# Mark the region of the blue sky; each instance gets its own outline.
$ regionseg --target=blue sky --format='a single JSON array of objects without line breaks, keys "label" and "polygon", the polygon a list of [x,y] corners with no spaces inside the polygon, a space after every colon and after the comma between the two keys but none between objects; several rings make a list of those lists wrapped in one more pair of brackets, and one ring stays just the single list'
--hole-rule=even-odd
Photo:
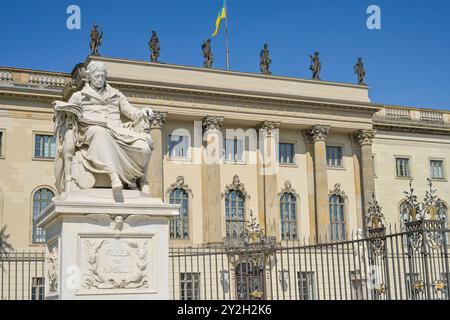
[{"label": "blue sky", "polygon": [[[357,80],[352,68],[358,56],[363,56],[367,72],[366,82],[370,85],[370,96],[373,102],[411,106],[450,109],[450,1],[446,0],[312,0],[263,0],[229,0],[230,61],[232,70],[248,72],[259,72],[259,53],[264,43],[268,41],[272,59],[271,72],[276,75],[310,78],[308,54],[319,48],[323,65],[321,76],[324,80],[353,83]],[[158,32],[162,48],[160,60],[167,63],[197,66],[202,66],[201,42],[211,35],[214,29],[214,23],[221,6],[221,0],[111,0],[107,1],[67,0],[42,1],[0,1],[0,37],[2,45],[0,52],[0,65],[70,72],[76,64],[83,61],[89,53],[89,33],[93,22],[98,22],[104,32],[103,44],[100,50],[103,56],[143,60],[149,60],[148,42],[152,29]],[[382,16],[382,30],[370,30],[366,28],[366,8],[372,4],[380,5]],[[81,7],[82,30],[67,30],[66,25],[66,9],[71,3]],[[216,68],[225,68],[224,33],[222,29],[220,33],[213,41]]]}]

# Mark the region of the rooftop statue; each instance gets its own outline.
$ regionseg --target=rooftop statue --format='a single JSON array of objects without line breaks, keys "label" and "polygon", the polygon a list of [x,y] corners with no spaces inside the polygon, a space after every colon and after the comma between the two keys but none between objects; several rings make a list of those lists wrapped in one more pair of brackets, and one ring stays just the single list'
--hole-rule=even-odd
[{"label": "rooftop statue", "polygon": [[152,31],[152,35],[151,39],[149,43],[149,47],[151,51],[151,61],[156,63],[160,54],[160,44],[159,39],[155,31]]},{"label": "rooftop statue", "polygon": [[272,61],[271,61],[269,52],[268,48],[268,44],[264,44],[264,47],[260,54],[260,65],[261,73],[266,74],[271,74],[270,70],[269,72],[269,67]]},{"label": "rooftop statue", "polygon": [[319,51],[316,50],[314,54],[314,56],[310,55],[309,55],[311,63],[310,68],[311,71],[313,72],[312,79],[316,80],[320,80],[321,63],[319,57]]},{"label": "rooftop statue", "polygon": [[204,67],[208,68],[212,68],[212,67],[214,60],[214,55],[212,54],[211,45],[211,41],[209,38],[207,41],[202,44],[202,47],[204,59]]},{"label": "rooftop statue", "polygon": [[91,39],[90,44],[91,51],[91,55],[94,55],[99,56],[100,54],[98,50],[102,42],[103,32],[99,32],[98,24],[96,23],[95,23],[92,28],[90,36]]},{"label": "rooftop statue", "polygon": [[358,78],[358,84],[362,85],[366,85],[364,81],[365,75],[366,75],[366,71],[365,71],[362,58],[360,57],[354,67],[355,73],[357,74]]},{"label": "rooftop statue", "polygon": [[[80,189],[86,189],[96,187],[111,187],[114,191],[121,190],[124,182],[131,189],[140,189],[145,193],[150,192],[147,177],[147,169],[153,147],[153,143],[149,133],[150,121],[153,117],[152,109],[146,107],[139,109],[131,105],[123,94],[109,85],[106,80],[107,72],[104,63],[93,61],[87,67],[88,82],[82,90],[73,94],[68,102],[54,101],[55,114],[54,118],[57,147],[55,170],[57,188],[60,193]],[[122,122],[121,116],[127,118],[129,122]]]}]

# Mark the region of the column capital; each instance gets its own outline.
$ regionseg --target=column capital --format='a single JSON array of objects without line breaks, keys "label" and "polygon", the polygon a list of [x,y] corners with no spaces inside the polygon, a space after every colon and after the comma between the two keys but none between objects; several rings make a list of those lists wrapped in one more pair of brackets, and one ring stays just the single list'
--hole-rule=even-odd
[{"label": "column capital", "polygon": [[224,118],[222,117],[210,116],[206,116],[203,120],[202,124],[204,132],[220,130],[223,124]]},{"label": "column capital", "polygon": [[160,112],[156,111],[155,113],[154,111],[154,116],[150,123],[150,129],[162,129],[164,125],[167,120],[167,117],[168,113],[166,112]]},{"label": "column capital", "polygon": [[374,138],[376,134],[376,130],[361,130],[354,134],[355,141],[356,140],[361,146],[364,145],[372,145],[373,141]]},{"label": "column capital", "polygon": [[319,141],[325,141],[330,131],[330,126],[322,125],[315,125],[309,129],[303,130],[303,135],[307,144],[311,144],[316,142]]},{"label": "column capital", "polygon": [[281,123],[280,122],[272,121],[264,121],[257,126],[257,130],[260,131],[262,130],[268,136],[272,136],[279,128]]}]

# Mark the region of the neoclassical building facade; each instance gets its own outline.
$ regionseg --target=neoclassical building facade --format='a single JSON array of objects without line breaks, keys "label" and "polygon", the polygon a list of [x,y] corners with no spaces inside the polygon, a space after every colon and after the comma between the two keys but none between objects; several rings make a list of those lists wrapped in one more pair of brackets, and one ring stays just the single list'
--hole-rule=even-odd
[{"label": "neoclassical building facade", "polygon": [[266,234],[279,240],[312,239],[316,241],[344,240],[359,229],[365,230],[368,203],[375,192],[388,224],[400,229],[402,225],[401,205],[412,178],[418,197],[423,197],[430,178],[444,203],[450,203],[450,186],[447,167],[450,160],[450,112],[408,107],[389,106],[371,102],[368,86],[273,76],[92,56],[83,63],[76,65],[71,74],[4,67],[0,67],[0,227],[4,228],[14,249],[41,248],[45,235],[34,225],[34,219],[51,201],[56,192],[53,168],[55,155],[58,151],[53,134],[53,100],[68,100],[86,81],[85,68],[90,61],[101,61],[106,65],[110,84],[124,93],[136,107],[150,106],[156,114],[150,130],[155,146],[150,163],[151,195],[181,205],[180,216],[171,223],[170,235],[174,246],[222,243],[227,238],[238,237],[252,213]]}]

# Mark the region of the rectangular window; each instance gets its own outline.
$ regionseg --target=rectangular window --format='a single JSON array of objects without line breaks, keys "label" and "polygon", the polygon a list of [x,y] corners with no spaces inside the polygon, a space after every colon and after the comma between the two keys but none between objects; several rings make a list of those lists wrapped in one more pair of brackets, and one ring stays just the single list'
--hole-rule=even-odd
[{"label": "rectangular window", "polygon": [[180,276],[180,288],[181,300],[199,300],[200,298],[200,273],[181,273]]},{"label": "rectangular window", "polygon": [[35,137],[35,146],[34,157],[36,158],[51,159],[55,158],[56,150],[56,141],[54,136],[50,135],[36,134]]},{"label": "rectangular window", "polygon": [[293,164],[294,162],[294,144],[292,143],[280,143],[279,146],[279,163],[284,164]]},{"label": "rectangular window", "polygon": [[444,161],[442,160],[430,160],[430,175],[431,179],[445,179],[444,170]]},{"label": "rectangular window", "polygon": [[36,277],[38,278],[32,278],[31,298],[33,300],[44,300],[44,289],[45,291],[44,282],[44,278],[40,277]]},{"label": "rectangular window", "polygon": [[297,274],[298,280],[299,296],[301,300],[314,300],[315,298],[315,293],[314,286],[315,276],[314,272],[298,272]]},{"label": "rectangular window", "polygon": [[396,171],[397,177],[411,177],[410,172],[410,159],[408,158],[396,158]]},{"label": "rectangular window", "polygon": [[226,139],[225,142],[225,158],[226,162],[243,162],[244,156],[244,150],[243,148],[244,144],[242,139],[235,138],[233,139]]},{"label": "rectangular window", "polygon": [[406,276],[406,284],[405,282],[406,287],[406,291],[407,299],[412,300],[414,300],[417,294],[415,287],[416,282],[419,280],[419,274],[417,273],[407,273]]},{"label": "rectangular window", "polygon": [[186,136],[173,135],[169,135],[168,140],[168,147],[169,157],[172,158],[187,158],[188,156],[188,147],[189,149],[188,141],[188,137]]},{"label": "rectangular window", "polygon": [[350,278],[352,294],[352,299],[355,300],[367,300],[370,295],[370,291],[367,287],[367,283],[366,279],[362,277],[361,271],[350,271]]},{"label": "rectangular window", "polygon": [[327,163],[329,167],[342,167],[343,162],[342,161],[343,158],[342,147],[338,146],[328,146],[326,147],[327,159]]}]

